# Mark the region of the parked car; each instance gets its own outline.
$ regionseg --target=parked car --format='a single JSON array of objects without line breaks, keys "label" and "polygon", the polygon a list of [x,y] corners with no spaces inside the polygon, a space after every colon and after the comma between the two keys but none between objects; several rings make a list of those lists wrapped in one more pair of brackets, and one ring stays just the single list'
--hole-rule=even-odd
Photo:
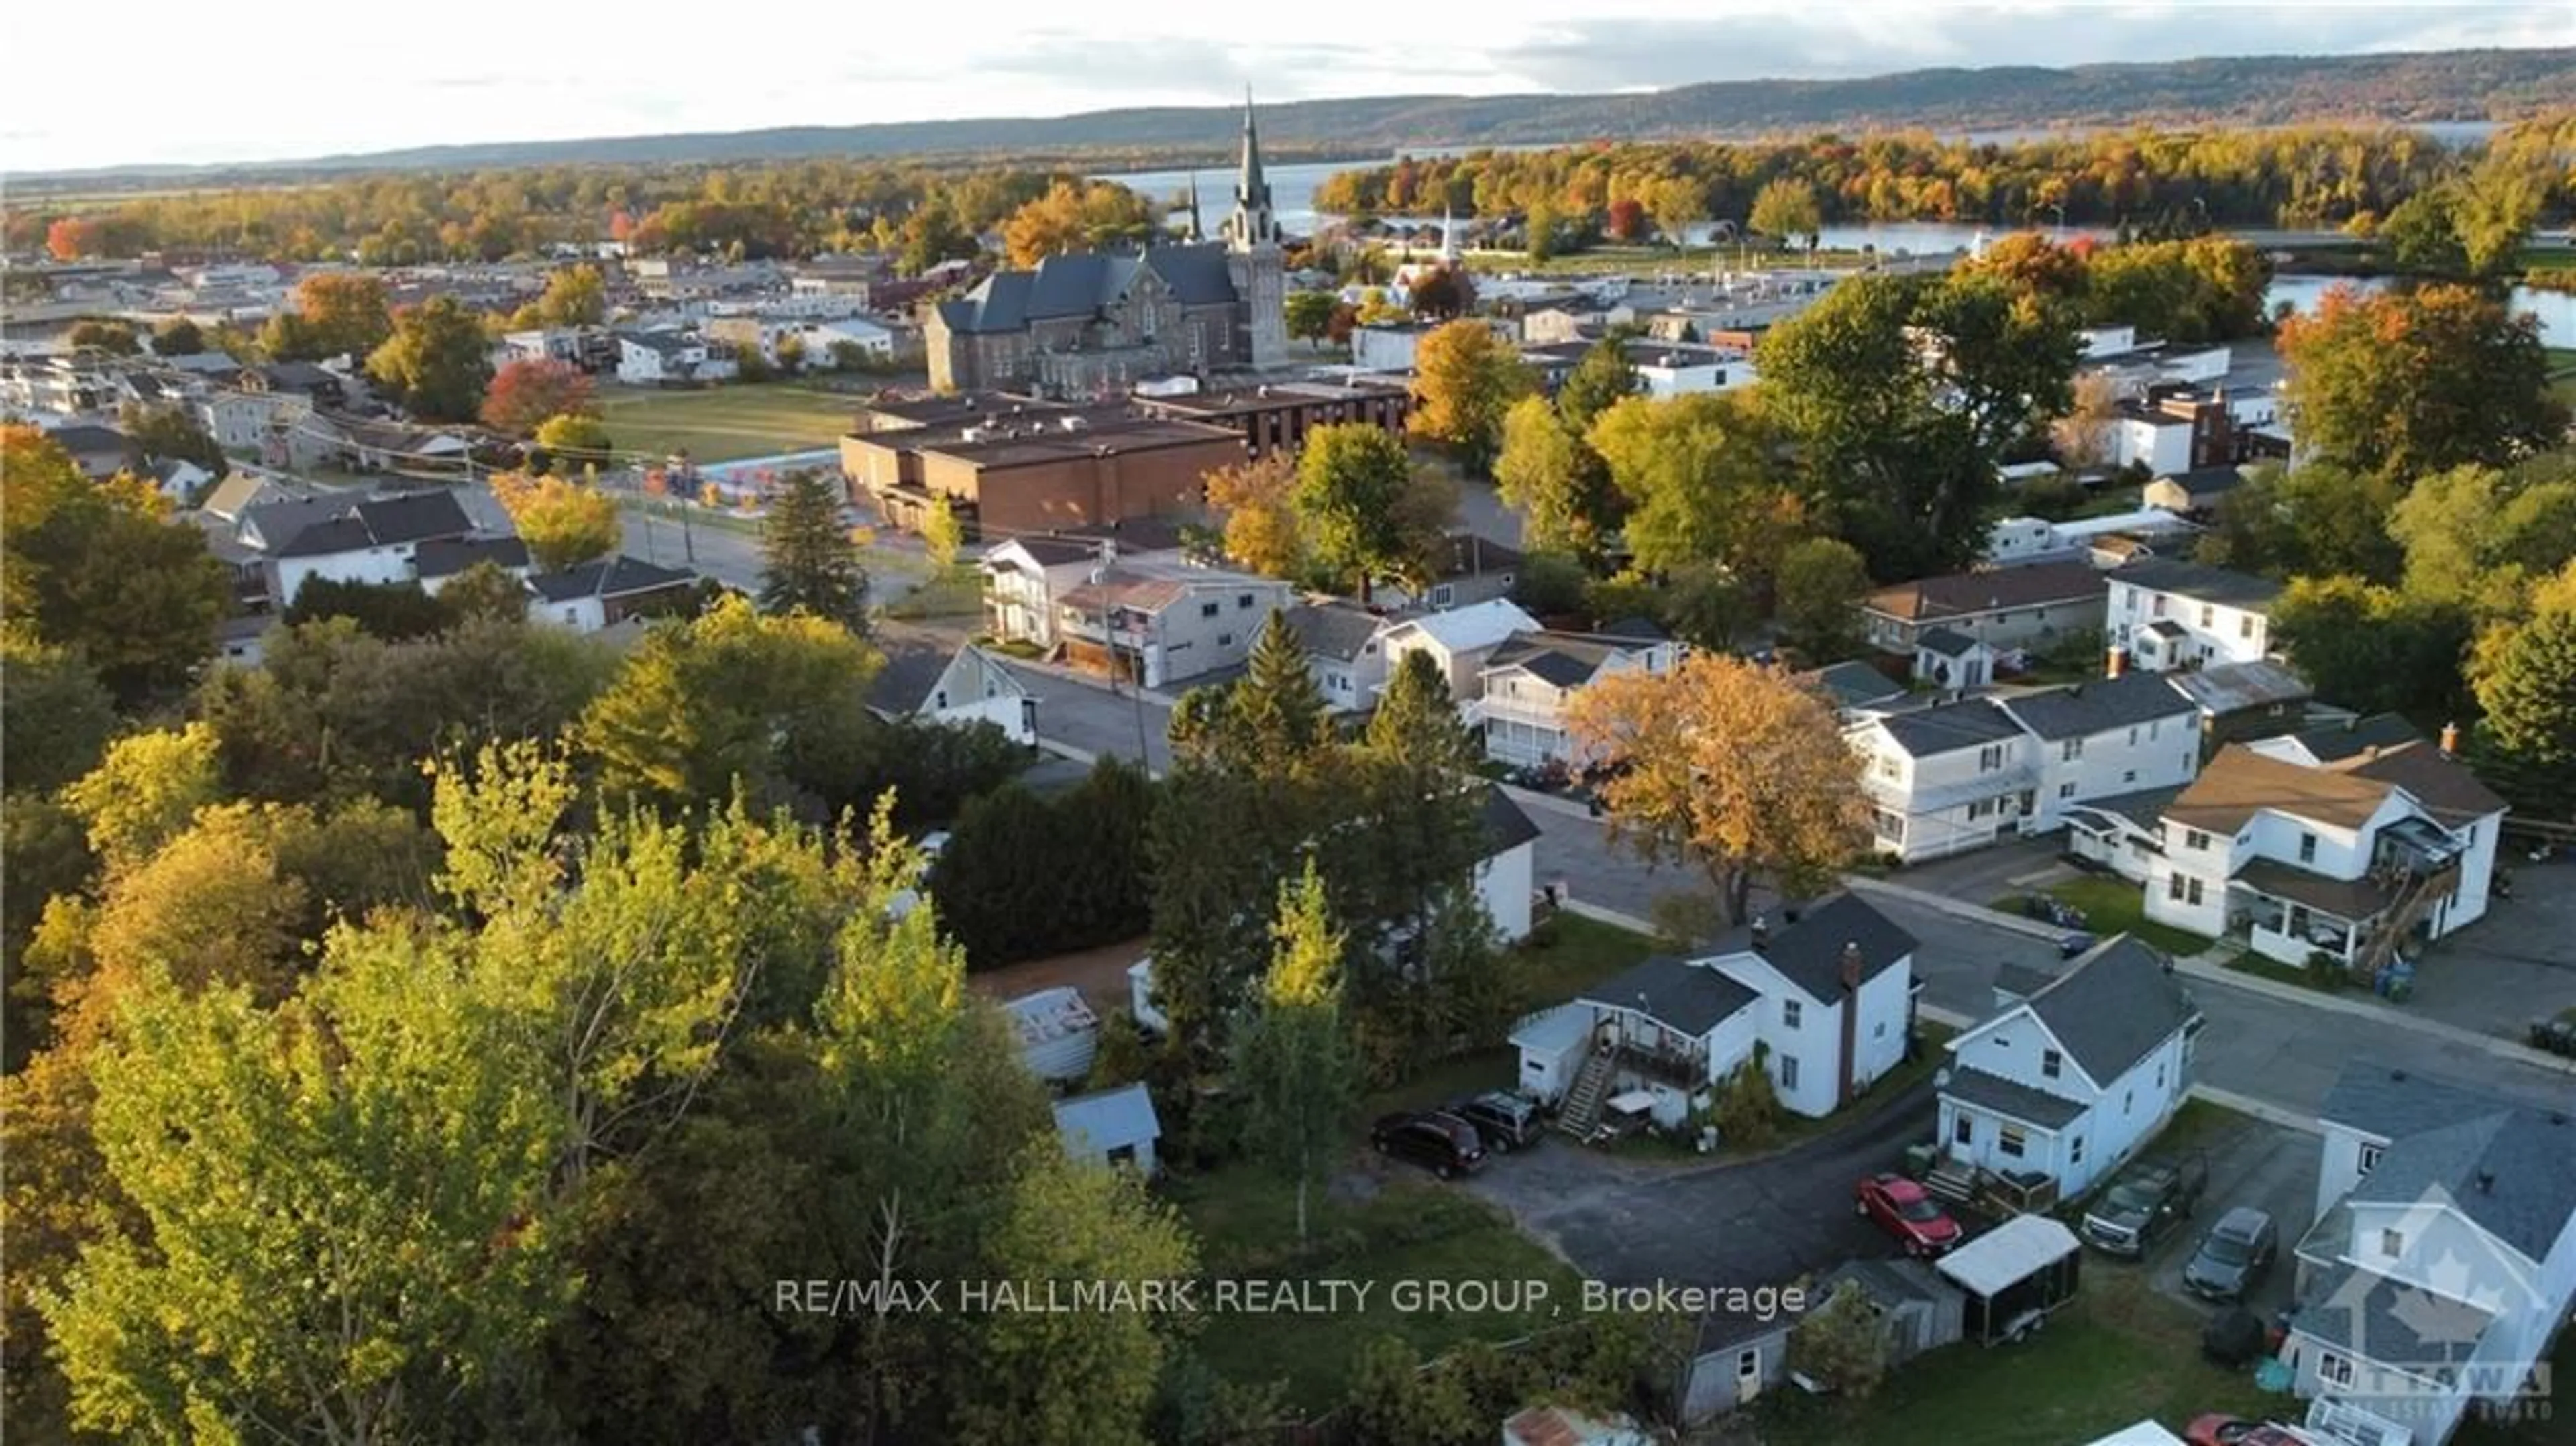
[{"label": "parked car", "polygon": [[2242,1206],[2230,1209],[2206,1232],[2183,1274],[2185,1288],[2203,1299],[2224,1303],[2238,1301],[2269,1272],[2277,1257],[2277,1226],[2266,1212]]},{"label": "parked car", "polygon": [[1535,1143],[1542,1137],[1542,1126],[1535,1103],[1524,1097],[1505,1091],[1489,1091],[1452,1105],[1448,1112],[1471,1123],[1487,1148],[1497,1153],[1508,1153]]},{"label": "parked car", "polygon": [[1962,1228],[1919,1183],[1896,1174],[1880,1173],[1861,1180],[1855,1188],[1856,1213],[1873,1221],[1897,1239],[1911,1256],[1934,1257],[1956,1247],[1963,1238]]},{"label": "parked car", "polygon": [[2213,1414],[2195,1418],[2186,1429],[2185,1439],[2189,1446],[2312,1446],[2312,1438],[2273,1424],[2220,1414]]},{"label": "parked car", "polygon": [[1372,1143],[1379,1153],[1427,1168],[1440,1178],[1449,1179],[1481,1168],[1487,1155],[1475,1127],[1451,1113],[1394,1113],[1380,1118],[1372,1128]]},{"label": "parked car", "polygon": [[2206,1155],[2194,1154],[2153,1156],[2141,1159],[2123,1171],[2085,1212],[2080,1231],[2085,1240],[2108,1254],[2138,1258],[2181,1221],[2190,1217],[2207,1183]]}]

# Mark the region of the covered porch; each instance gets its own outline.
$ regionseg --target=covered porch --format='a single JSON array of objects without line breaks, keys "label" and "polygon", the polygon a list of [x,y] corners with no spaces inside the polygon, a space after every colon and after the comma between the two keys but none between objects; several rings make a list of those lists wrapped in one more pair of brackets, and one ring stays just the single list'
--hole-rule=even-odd
[{"label": "covered porch", "polygon": [[2246,865],[2229,884],[2228,915],[2231,933],[2261,957],[2303,968],[2321,951],[2339,967],[2350,969],[2394,900],[2391,892],[2374,879],[2336,880],[2271,860],[2257,860]]},{"label": "covered porch", "polygon": [[1970,1175],[1980,1193],[1995,1192],[1998,1184],[2011,1187],[2005,1193],[2019,1201],[2039,1200],[2039,1209],[2058,1198],[2080,1194],[2093,1177],[2077,1139],[2087,1110],[2075,1101],[1955,1063],[1936,1076],[1939,1090],[1939,1151],[1948,1173]]}]

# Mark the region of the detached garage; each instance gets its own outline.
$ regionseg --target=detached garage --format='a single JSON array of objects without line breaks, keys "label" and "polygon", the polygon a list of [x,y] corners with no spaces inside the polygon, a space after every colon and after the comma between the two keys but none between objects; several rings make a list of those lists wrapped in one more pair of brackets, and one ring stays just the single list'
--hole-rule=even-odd
[{"label": "detached garage", "polygon": [[1986,1344],[2018,1339],[2042,1326],[2046,1316],[2075,1296],[2080,1272],[2081,1248],[2076,1236],[2058,1221],[2043,1215],[2020,1215],[1938,1261],[1937,1272],[1966,1293],[1963,1317],[1964,1337]]}]

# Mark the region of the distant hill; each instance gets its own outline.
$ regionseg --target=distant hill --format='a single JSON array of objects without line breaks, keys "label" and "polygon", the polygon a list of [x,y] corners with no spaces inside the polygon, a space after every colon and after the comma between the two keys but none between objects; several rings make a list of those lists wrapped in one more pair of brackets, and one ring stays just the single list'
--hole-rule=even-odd
[{"label": "distant hill", "polygon": [[[2325,121],[2423,122],[2509,120],[2576,98],[2576,48],[2424,52],[2332,57],[2248,57],[2052,68],[1932,69],[1850,80],[1707,83],[1633,94],[1367,97],[1263,105],[1264,139],[1282,154],[1351,158],[1433,147],[1551,143],[1596,138],[1665,138],[1918,128],[1942,132],[2044,130],[2152,124],[2262,126]],[[14,178],[16,183],[187,179],[194,183],[335,171],[486,168],[557,164],[630,165],[777,160],[822,155],[1061,158],[1115,154],[1137,160],[1200,160],[1221,157],[1235,131],[1230,107],[1112,109],[1059,118],[1006,118],[430,147],[249,166],[140,166]]]}]

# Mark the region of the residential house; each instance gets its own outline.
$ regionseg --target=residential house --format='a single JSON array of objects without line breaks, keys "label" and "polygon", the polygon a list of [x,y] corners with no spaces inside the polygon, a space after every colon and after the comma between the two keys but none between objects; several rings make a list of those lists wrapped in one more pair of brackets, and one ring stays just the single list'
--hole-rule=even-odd
[{"label": "residential house", "polygon": [[1805,1117],[1822,1118],[1846,1104],[1904,1059],[1914,1020],[1913,937],[1854,895],[1840,893],[1775,930],[1758,921],[1701,959],[1656,956],[1556,1007],[1525,1018],[1510,1038],[1520,1057],[1520,1091],[1561,1107],[1560,1124],[1579,1136],[1589,1133],[1607,1099],[1628,1091],[1649,1095],[1655,1121],[1678,1129],[1708,1105],[1716,1089],[1749,1061],[1760,1061],[1783,1107]]},{"label": "residential house", "polygon": [[1961,693],[1980,688],[1994,681],[1999,653],[1994,646],[1949,626],[1935,626],[1919,631],[1915,638],[1912,677],[1943,691]]},{"label": "residential house", "polygon": [[475,531],[452,491],[427,491],[369,495],[352,501],[333,495],[255,505],[240,514],[238,540],[259,554],[266,573],[266,596],[280,606],[291,605],[306,580],[319,577],[347,583],[392,584],[417,580],[415,556],[420,545],[433,541],[465,539]]},{"label": "residential house", "polygon": [[1247,456],[1256,459],[1275,454],[1295,455],[1310,428],[1330,424],[1365,423],[1402,436],[1412,405],[1411,392],[1401,387],[1359,383],[1342,384],[1316,380],[1270,382],[1221,390],[1199,390],[1192,379],[1190,389],[1167,395],[1136,394],[1132,404],[1147,415],[1224,427],[1241,436]]},{"label": "residential house", "polygon": [[1209,568],[1122,560],[1094,570],[1086,580],[1063,593],[1056,603],[1055,632],[1073,665],[1158,689],[1243,663],[1271,613],[1291,606],[1294,594],[1284,581]]},{"label": "residential house", "polygon": [[2152,860],[2161,854],[2164,846],[2163,814],[2187,785],[2146,789],[2067,803],[2061,808],[2067,825],[2067,852],[2071,857],[2103,865],[2120,877],[2144,886],[2152,871]]},{"label": "residential house", "polygon": [[785,365],[781,347],[792,339],[803,366],[820,370],[836,365],[836,348],[854,347],[863,358],[885,361],[893,359],[895,348],[893,331],[873,321],[854,317],[819,320],[806,317],[781,318],[738,316],[711,320],[705,328],[708,335],[737,349],[755,353],[772,366]]},{"label": "residential house", "polygon": [[2067,562],[1946,575],[1877,590],[1861,604],[1867,641],[1887,652],[1914,654],[1920,633],[1943,626],[1999,649],[2042,649],[2064,637],[2099,632],[2104,626],[2105,583],[2101,574],[2083,563]]},{"label": "residential house", "polygon": [[2429,743],[2417,740],[2389,748],[2371,748],[2316,767],[2239,744],[2224,748],[2163,812],[2160,853],[2151,858],[2144,903],[2149,919],[2200,935],[2240,937],[2256,953],[2283,963],[2305,966],[2318,958],[2373,977],[2419,937],[2435,940],[2484,916],[2506,805],[2464,767]]},{"label": "residential house", "polygon": [[1282,616],[1296,637],[1327,708],[1336,713],[1368,710],[1375,706],[1379,690],[1386,681],[1385,634],[1396,625],[1392,620],[1341,600],[1327,599],[1293,604]]},{"label": "residential house", "polygon": [[1875,850],[1910,864],[1982,847],[2017,832],[2020,818],[2037,810],[2037,743],[2012,715],[1990,700],[1975,698],[1867,718],[1847,734],[1860,758],[1864,790],[1871,799]]},{"label": "residential house", "polygon": [[235,384],[240,390],[256,394],[289,394],[302,397],[317,409],[339,409],[349,401],[344,381],[339,375],[315,363],[306,361],[284,361],[244,367],[237,373]]},{"label": "residential house", "polygon": [[385,419],[366,419],[316,414],[338,428],[348,443],[347,459],[360,471],[435,476],[469,476],[473,443],[469,434],[461,429],[417,425]]},{"label": "residential house", "polygon": [[1166,520],[1144,516],[1109,525],[1018,536],[990,545],[979,564],[985,578],[985,618],[987,630],[1000,640],[1026,642],[1050,648],[1057,644],[1058,599],[1098,571],[1124,560],[1132,567],[1179,567],[1185,563],[1178,525]]},{"label": "residential house", "polygon": [[2196,704],[2166,679],[2154,674],[2124,674],[2095,681],[1997,699],[1997,705],[2019,723],[2035,742],[2036,806],[2022,810],[2024,834],[2049,832],[2067,823],[2066,809],[2090,800],[2187,784],[2199,771],[2201,756]]},{"label": "residential house", "polygon": [[635,618],[660,617],[685,610],[699,583],[693,573],[665,568],[621,554],[552,573],[539,573],[527,578],[535,597],[531,618],[589,633]]},{"label": "residential house", "polygon": [[210,488],[217,479],[214,473],[191,461],[172,457],[151,461],[144,471],[162,495],[174,502],[183,504],[204,489]]},{"label": "residential house", "polygon": [[2219,466],[2235,460],[2236,439],[2230,410],[2223,397],[2203,397],[2187,389],[2155,387],[2147,399],[2121,402],[2109,425],[2109,460],[2116,469],[2142,465],[2159,477]]},{"label": "residential house", "polygon": [[46,436],[69,454],[75,466],[92,481],[104,481],[128,469],[134,453],[133,439],[115,428],[87,423],[74,423],[51,429]]},{"label": "residential house", "polygon": [[2228,744],[2273,736],[2299,727],[2314,696],[2313,687],[2282,662],[2264,659],[2238,663],[2226,663],[2167,675],[2199,708],[2204,758]]},{"label": "residential house", "polygon": [[1894,711],[1910,705],[1910,695],[1905,685],[1891,678],[1867,662],[1851,661],[1833,664],[1803,676],[1801,680],[1814,686],[1832,703],[1846,724],[1856,724],[1865,716]]},{"label": "residential house", "polygon": [[444,538],[423,541],[414,549],[412,574],[425,592],[435,595],[464,571],[479,564],[488,564],[523,581],[535,573],[534,565],[524,541],[515,536]]},{"label": "residential house", "polygon": [[2106,637],[2112,647],[2124,650],[2135,667],[2161,671],[2263,660],[2271,652],[2268,613],[2282,588],[2268,579],[2175,559],[2147,558],[2109,572]]},{"label": "residential house", "polygon": [[867,700],[871,711],[888,720],[915,718],[960,727],[989,723],[1018,744],[1035,747],[1037,699],[1019,679],[990,654],[971,643],[953,646],[919,633],[887,629],[875,639],[885,661],[869,685]]},{"label": "residential house", "polygon": [[729,379],[737,369],[733,359],[714,350],[702,337],[674,331],[618,332],[619,351],[614,373],[622,384],[643,386],[684,385]]},{"label": "residential house", "polygon": [[2314,1427],[2348,1423],[2383,1428],[2383,1438],[2439,1446],[2476,1409],[2528,1410],[2543,1398],[2552,1344],[2576,1307],[2576,1127],[2567,1108],[2532,1105],[2413,1071],[2357,1060],[2347,1064],[2318,1112],[2325,1139],[2317,1197],[2318,1221],[2297,1246],[2297,1301],[2281,1351]]},{"label": "residential house", "polygon": [[1412,618],[1391,629],[1384,638],[1388,676],[1402,666],[1406,655],[1420,650],[1430,656],[1448,682],[1453,700],[1464,701],[1479,697],[1483,669],[1492,654],[1516,634],[1542,632],[1538,622],[1509,600],[1496,599],[1469,606]]},{"label": "residential house", "polygon": [[590,374],[616,369],[623,349],[617,336],[604,327],[587,325],[548,327],[510,331],[502,336],[502,351],[504,360],[551,360],[571,364]]},{"label": "residential house", "polygon": [[1414,609],[1446,610],[1509,597],[1515,587],[1524,556],[1517,550],[1489,541],[1472,532],[1463,531],[1446,536],[1440,551],[1440,570],[1423,593],[1416,595],[1396,580],[1382,579],[1372,583],[1367,600],[1372,605],[1394,611]]},{"label": "residential house", "polygon": [[1141,1082],[1055,1101],[1053,1109],[1059,1137],[1069,1157],[1078,1163],[1129,1167],[1150,1178],[1158,1171],[1155,1149],[1160,1135],[1160,1122],[1146,1084]]},{"label": "residential house", "polygon": [[1944,1157],[1938,1171],[1947,1181],[1972,1172],[2041,1178],[2053,1184],[2058,1198],[2077,1197],[2116,1170],[2166,1123],[2185,1096],[2201,1016],[2161,954],[2124,933],[2098,944],[2048,984],[1950,1041],[1951,1064],[1940,1076],[1938,1138]]},{"label": "residential house", "polygon": [[1463,710],[1464,721],[1482,729],[1487,755],[1497,761],[1525,767],[1555,762],[1578,763],[1568,721],[1571,703],[1600,678],[1628,672],[1664,674],[1676,667],[1681,648],[1669,639],[1652,640],[1541,631],[1514,634],[1492,650],[1479,670],[1476,694]]},{"label": "residential house", "polygon": [[2195,469],[2159,476],[2145,486],[2140,499],[2143,505],[2189,516],[2208,518],[2244,480],[2244,473],[2233,464]]},{"label": "residential house", "polygon": [[217,624],[216,635],[217,650],[224,662],[242,667],[257,667],[263,662],[266,644],[283,624],[275,613],[245,613],[228,618]]},{"label": "residential house", "polygon": [[308,433],[302,427],[313,414],[312,402],[301,394],[213,391],[196,405],[201,421],[217,445],[228,454],[265,458],[274,452],[282,454],[279,464],[298,471],[319,465],[330,453],[329,439],[319,431]]},{"label": "residential house", "polygon": [[1433,327],[1417,321],[1358,325],[1352,330],[1350,340],[1352,363],[1358,370],[1400,376],[1414,370],[1419,342]]},{"label": "residential house", "polygon": [[1472,880],[1482,906],[1500,941],[1514,945],[1528,938],[1534,923],[1535,886],[1534,853],[1540,830],[1500,788],[1486,782],[1482,788],[1480,811],[1488,849],[1476,865]]}]

